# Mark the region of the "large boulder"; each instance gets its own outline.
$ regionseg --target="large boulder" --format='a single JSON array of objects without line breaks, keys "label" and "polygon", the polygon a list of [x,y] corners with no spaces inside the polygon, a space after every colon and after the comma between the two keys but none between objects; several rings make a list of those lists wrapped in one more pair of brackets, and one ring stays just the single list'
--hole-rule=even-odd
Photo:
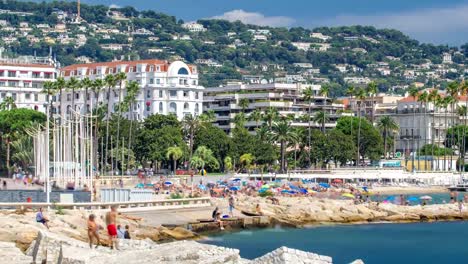
[{"label": "large boulder", "polygon": [[192,239],[196,237],[197,235],[194,233],[186,229],[179,227],[177,227],[173,229],[163,228],[161,231],[161,233],[171,238],[178,240],[188,239]]}]

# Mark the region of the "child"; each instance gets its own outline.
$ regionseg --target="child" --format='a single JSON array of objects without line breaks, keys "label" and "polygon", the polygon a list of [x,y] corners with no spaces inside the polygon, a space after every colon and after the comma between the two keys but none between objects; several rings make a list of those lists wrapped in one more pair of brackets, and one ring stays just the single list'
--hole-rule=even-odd
[{"label": "child", "polygon": [[129,225],[126,225],[125,228],[124,239],[131,239],[130,236],[129,229]]}]

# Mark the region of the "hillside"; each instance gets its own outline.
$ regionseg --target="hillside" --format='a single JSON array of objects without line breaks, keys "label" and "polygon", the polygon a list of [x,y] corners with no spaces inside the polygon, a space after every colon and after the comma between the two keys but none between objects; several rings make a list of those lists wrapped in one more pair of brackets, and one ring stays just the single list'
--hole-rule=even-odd
[{"label": "hillside", "polygon": [[189,24],[172,16],[151,11],[138,11],[131,7],[113,9],[100,5],[81,5],[81,21],[76,21],[76,4],[71,2],[36,3],[12,1],[1,1],[0,6],[0,44],[6,48],[5,53],[10,56],[23,55],[48,55],[50,46],[62,65],[91,61],[107,61],[115,59],[144,59],[148,58],[179,59],[199,65],[201,72],[201,84],[207,86],[217,86],[229,80],[259,81],[263,79],[296,82],[322,83],[330,81],[336,96],[342,95],[348,85],[360,86],[372,80],[377,82],[381,91],[394,91],[401,94],[411,83],[419,82],[429,86],[435,84],[444,87],[448,81],[460,78],[465,75],[468,55],[468,43],[459,48],[420,43],[396,30],[360,26],[310,29],[261,27],[219,20],[201,20],[194,24]]}]

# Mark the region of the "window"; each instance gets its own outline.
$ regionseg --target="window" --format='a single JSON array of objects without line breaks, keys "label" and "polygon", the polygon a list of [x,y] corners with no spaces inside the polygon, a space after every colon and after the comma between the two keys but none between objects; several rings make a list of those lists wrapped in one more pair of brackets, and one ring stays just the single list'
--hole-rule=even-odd
[{"label": "window", "polygon": [[149,83],[152,84],[154,84],[154,80],[155,79],[151,78]]},{"label": "window", "polygon": [[16,77],[16,72],[14,71],[9,71],[8,73],[8,77]]},{"label": "window", "polygon": [[199,104],[195,104],[195,113],[197,113],[198,115],[199,111]]},{"label": "window", "polygon": [[4,81],[0,81],[0,87],[2,87],[6,86],[6,82]]},{"label": "window", "polygon": [[109,68],[109,73],[112,74],[113,72],[113,68]]},{"label": "window", "polygon": [[130,67],[129,70],[129,72],[134,72],[134,67]]},{"label": "window", "polygon": [[26,93],[25,96],[25,100],[30,100],[31,98],[31,94],[30,93]]},{"label": "window", "polygon": [[71,101],[71,94],[67,94],[67,101]]},{"label": "window", "polygon": [[188,103],[184,103],[184,110],[188,110],[189,108],[189,104]]},{"label": "window", "polygon": [[152,105],[148,104],[146,106],[146,111],[149,111],[147,112],[151,111],[151,106]]},{"label": "window", "polygon": [[52,79],[53,78],[53,74],[51,73],[44,73],[44,78],[48,79]]},{"label": "window", "polygon": [[197,92],[195,92],[195,99],[199,99],[199,93]]},{"label": "window", "polygon": [[176,103],[172,102],[169,104],[169,113],[174,113],[174,115],[177,111],[177,107]]},{"label": "window", "polygon": [[177,91],[173,90],[168,91],[170,92],[170,97],[176,97],[177,95]]},{"label": "window", "polygon": [[5,98],[6,97],[6,93],[4,92],[1,93],[1,98]]},{"label": "window", "polygon": [[161,82],[161,80],[160,79],[156,79],[156,84],[160,84]]},{"label": "window", "polygon": [[163,91],[161,90],[159,90],[159,98],[162,98],[163,96]]},{"label": "window", "polygon": [[188,85],[188,80],[186,79],[183,80],[184,85]]},{"label": "window", "polygon": [[80,98],[80,94],[79,93],[75,93],[75,99],[79,99]]},{"label": "window", "polygon": [[74,70],[73,72],[72,70],[70,73],[70,76],[74,76],[75,74]]},{"label": "window", "polygon": [[161,70],[159,65],[157,66],[156,67],[156,71],[159,72],[161,71],[159,70]]},{"label": "window", "polygon": [[32,78],[40,78],[40,72],[33,72],[32,74]]},{"label": "window", "polygon": [[184,97],[188,97],[188,91],[183,91],[183,95]]},{"label": "window", "polygon": [[159,113],[163,113],[163,104],[161,101],[159,104]]},{"label": "window", "polygon": [[28,88],[26,87],[30,87],[30,82],[23,82],[23,87]]},{"label": "window", "polygon": [[8,81],[8,86],[13,87],[17,87],[18,86],[18,82],[14,81]]},{"label": "window", "polygon": [[151,98],[151,90],[147,90],[147,98]]},{"label": "window", "polygon": [[16,93],[12,93],[12,98],[16,101],[17,98],[17,94]]},{"label": "window", "polygon": [[38,94],[34,94],[34,101],[36,101],[37,103],[38,99]]},{"label": "window", "polygon": [[151,66],[150,67],[149,71],[152,72],[154,72],[154,66],[153,65]]},{"label": "window", "polygon": [[192,83],[192,85],[197,85],[197,81],[195,80],[193,80]]},{"label": "window", "polygon": [[188,75],[189,74],[187,69],[185,68],[181,68],[178,70],[178,74],[181,75]]}]

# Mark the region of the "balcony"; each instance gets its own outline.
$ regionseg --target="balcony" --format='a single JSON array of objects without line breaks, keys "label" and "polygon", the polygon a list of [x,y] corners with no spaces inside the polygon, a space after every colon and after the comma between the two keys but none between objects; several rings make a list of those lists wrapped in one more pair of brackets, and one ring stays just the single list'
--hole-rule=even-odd
[{"label": "balcony", "polygon": [[400,139],[403,140],[420,140],[422,137],[419,135],[412,135],[414,136],[408,135],[400,135]]}]

